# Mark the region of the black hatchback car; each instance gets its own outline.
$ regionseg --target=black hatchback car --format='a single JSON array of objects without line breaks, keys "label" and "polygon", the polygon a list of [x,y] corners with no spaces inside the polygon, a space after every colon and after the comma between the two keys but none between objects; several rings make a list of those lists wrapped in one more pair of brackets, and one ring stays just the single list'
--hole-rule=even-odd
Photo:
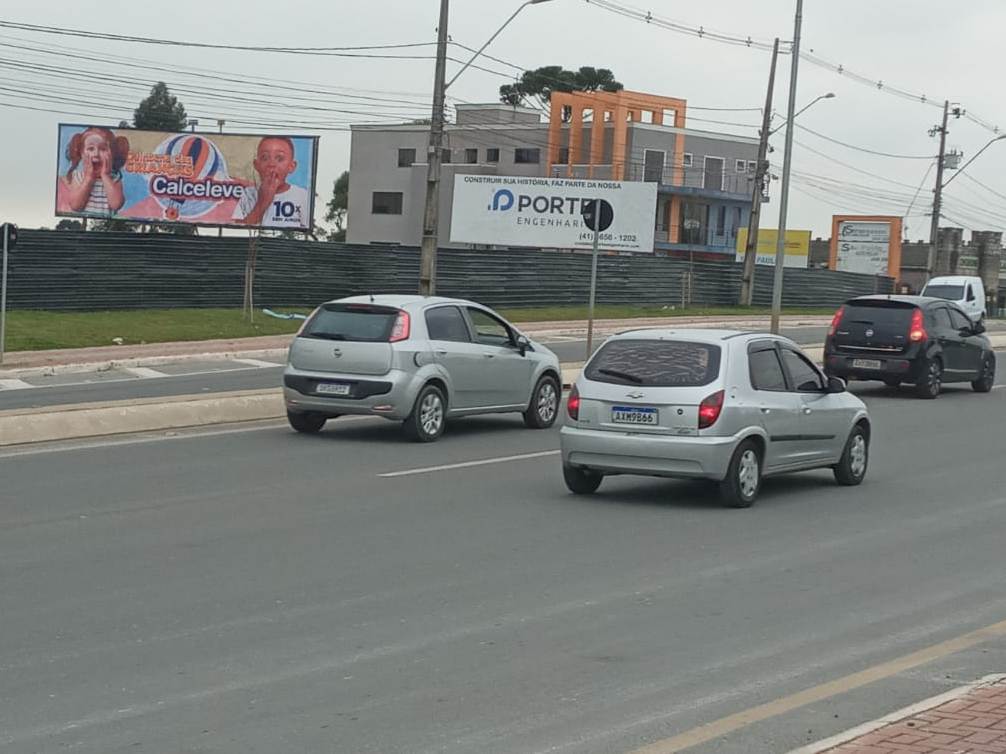
[{"label": "black hatchback car", "polygon": [[891,387],[906,383],[913,384],[918,397],[932,399],[938,397],[943,383],[970,382],[975,391],[985,393],[991,391],[995,381],[996,359],[982,323],[974,324],[956,304],[941,299],[912,296],[868,296],[849,300],[835,315],[825,342],[824,365],[826,374],[847,379],[883,381]]}]

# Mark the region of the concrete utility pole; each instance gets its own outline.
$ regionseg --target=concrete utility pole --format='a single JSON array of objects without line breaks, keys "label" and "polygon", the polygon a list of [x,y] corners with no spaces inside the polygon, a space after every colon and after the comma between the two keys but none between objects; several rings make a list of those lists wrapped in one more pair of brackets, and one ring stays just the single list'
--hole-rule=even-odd
[{"label": "concrete utility pole", "polygon": [[741,292],[739,303],[743,306],[751,306],[753,302],[757,249],[762,199],[766,186],[766,181],[769,171],[769,164],[767,159],[772,115],[772,107],[779,47],[779,39],[775,38],[773,47],[768,86],[761,130],[757,164],[752,195],[752,200],[743,270]]},{"label": "concrete utility pole", "polygon": [[949,101],[945,101],[943,112],[942,125],[931,130],[929,134],[934,135],[938,132],[940,136],[940,143],[934,193],[933,209],[931,223],[930,242],[931,248],[929,269],[932,269],[932,260],[935,255],[942,205],[942,196],[946,143],[946,138],[948,131]]},{"label": "concrete utility pole", "polygon": [[440,14],[435,71],[434,91],[428,154],[427,186],[420,263],[419,294],[424,295],[434,295],[439,223],[439,192],[444,128],[446,89],[446,74],[449,10],[449,0],[440,0]]},{"label": "concrete utility pole", "polygon": [[785,240],[793,145],[795,115],[799,66],[803,0],[797,0],[791,54],[792,58],[791,65],[790,86],[781,192],[779,222],[775,261],[771,322],[771,333],[778,334],[780,330],[785,257]]}]

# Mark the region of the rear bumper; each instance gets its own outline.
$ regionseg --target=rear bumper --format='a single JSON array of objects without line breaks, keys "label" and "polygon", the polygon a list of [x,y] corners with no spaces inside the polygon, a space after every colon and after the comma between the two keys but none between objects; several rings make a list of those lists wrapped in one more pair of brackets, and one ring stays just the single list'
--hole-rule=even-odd
[{"label": "rear bumper", "polygon": [[[412,376],[403,372],[393,371],[379,377],[370,378],[305,372],[288,368],[284,374],[283,392],[287,410],[296,413],[320,413],[328,415],[372,415],[400,421],[408,417],[413,407],[417,393]],[[319,382],[349,384],[351,392],[347,398],[318,394],[315,389]]]},{"label": "rear bumper", "polygon": [[[904,382],[915,382],[923,365],[918,357],[913,359],[905,355],[853,355],[844,353],[826,352],[824,356],[824,366],[827,374],[847,379],[864,380],[887,380],[898,378]],[[879,361],[879,368],[866,368],[854,365],[855,361]]]},{"label": "rear bumper", "polygon": [[612,474],[632,474],[678,478],[701,478],[719,481],[725,478],[733,452],[741,440],[741,436],[723,437],[657,437],[645,435],[582,429],[572,426],[564,426],[559,433],[563,463],[570,466],[586,468]]}]

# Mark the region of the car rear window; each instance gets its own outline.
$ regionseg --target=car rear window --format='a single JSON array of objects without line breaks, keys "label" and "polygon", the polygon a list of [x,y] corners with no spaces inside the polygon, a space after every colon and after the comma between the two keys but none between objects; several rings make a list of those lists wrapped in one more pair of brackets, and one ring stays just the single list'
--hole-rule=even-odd
[{"label": "car rear window", "polygon": [[913,312],[917,309],[913,305],[881,301],[875,302],[860,302],[846,304],[842,322],[842,327],[854,324],[869,325],[901,330],[907,330],[911,323]]},{"label": "car rear window", "polygon": [[590,362],[586,371],[586,377],[593,381],[617,384],[662,387],[699,387],[713,382],[719,374],[721,351],[718,346],[697,342],[662,340],[614,340],[604,345]]},{"label": "car rear window", "polygon": [[321,307],[308,321],[301,332],[300,337],[314,338],[341,341],[370,342],[388,342],[400,310],[393,308],[369,305],[347,304],[328,304]]},{"label": "car rear window", "polygon": [[926,296],[955,301],[964,300],[964,285],[929,285],[924,290],[924,295]]}]

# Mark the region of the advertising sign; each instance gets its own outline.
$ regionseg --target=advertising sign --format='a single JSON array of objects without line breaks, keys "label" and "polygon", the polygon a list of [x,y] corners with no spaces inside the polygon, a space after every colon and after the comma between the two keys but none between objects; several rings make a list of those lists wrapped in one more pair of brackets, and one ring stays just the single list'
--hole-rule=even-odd
[{"label": "advertising sign", "polygon": [[313,229],[317,137],[274,135],[247,135],[149,131],[126,128],[60,124],[56,186],[56,216],[112,218],[143,222],[169,222],[202,225],[304,230]]},{"label": "advertising sign", "polygon": [[900,273],[902,219],[897,217],[875,216],[834,216],[829,267],[834,270],[876,275],[886,275],[897,279]]},{"label": "advertising sign", "polygon": [[455,175],[450,242],[512,246],[567,248],[592,248],[594,235],[581,216],[585,205],[595,199],[603,199],[612,206],[614,222],[599,236],[599,247],[605,250],[653,252],[657,187],[655,183],[474,175]]},{"label": "advertising sign", "polygon": [[[785,236],[785,250],[784,267],[795,267],[804,268],[808,267],[812,232],[808,230],[787,230]],[[759,229],[756,253],[756,265],[774,266],[775,262],[778,231],[770,229]],[[746,256],[746,250],[748,239],[748,229],[744,227],[738,230],[736,253],[736,262],[743,262]]]}]

